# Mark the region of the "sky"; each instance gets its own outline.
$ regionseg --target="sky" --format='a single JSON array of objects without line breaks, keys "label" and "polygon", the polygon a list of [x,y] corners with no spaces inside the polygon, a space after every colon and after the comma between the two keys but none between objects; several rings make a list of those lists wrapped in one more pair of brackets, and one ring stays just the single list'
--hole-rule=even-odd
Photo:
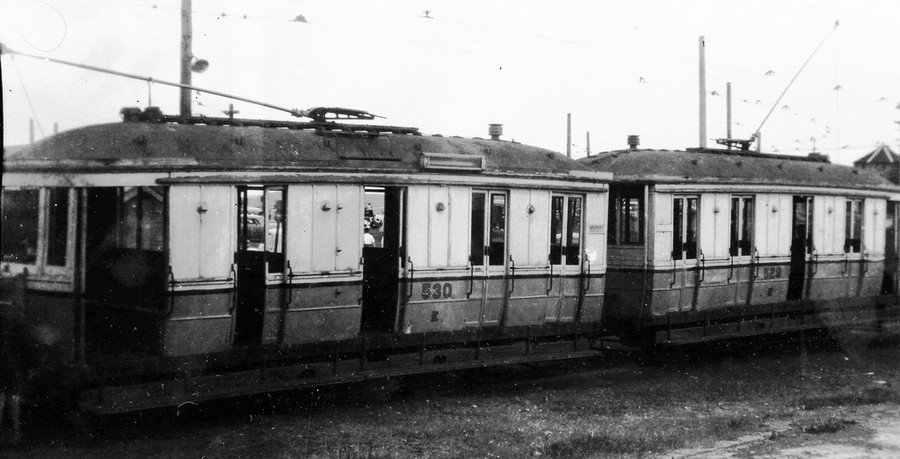
[{"label": "sky", "polygon": [[[897,152],[900,144],[900,44],[897,31],[900,8],[898,1],[646,0],[631,1],[467,0],[192,0],[193,55],[210,62],[207,72],[193,75],[193,85],[287,108],[334,106],[361,109],[385,117],[377,123],[417,127],[423,133],[488,138],[488,124],[503,124],[503,138],[565,153],[567,113],[572,115],[572,156],[585,156],[589,132],[591,152],[627,148],[627,135],[640,135],[642,148],[681,149],[699,147],[699,41],[704,36],[706,69],[707,145],[727,136],[726,85],[732,83],[732,138],[748,138],[760,127],[763,152],[804,155],[814,150],[846,165],[885,142]],[[0,43],[15,51],[174,82],[180,79],[181,0],[0,0]],[[29,143],[29,120],[34,120],[35,139],[80,126],[119,121],[121,107],[157,105],[167,114],[178,114],[178,89],[14,55],[3,55],[2,64],[4,146]],[[221,117],[232,102],[239,118],[291,119],[290,114],[202,93],[193,93],[192,113]]]}]

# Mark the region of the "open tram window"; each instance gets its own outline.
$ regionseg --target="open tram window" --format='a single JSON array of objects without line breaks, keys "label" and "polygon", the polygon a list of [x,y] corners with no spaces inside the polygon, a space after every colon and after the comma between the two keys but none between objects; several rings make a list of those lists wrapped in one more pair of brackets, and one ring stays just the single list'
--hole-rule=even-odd
[{"label": "open tram window", "polygon": [[85,259],[86,293],[91,298],[105,301],[129,303],[135,301],[157,306],[166,278],[165,234],[166,230],[166,193],[163,187],[139,187],[89,188],[87,192],[87,210]]},{"label": "open tram window", "polygon": [[554,264],[563,264],[563,254],[565,254],[565,265],[578,265],[580,261],[582,221],[582,198],[573,196],[552,196],[550,262]]},{"label": "open tram window", "polygon": [[279,273],[284,272],[284,245],[287,220],[285,210],[285,187],[275,187],[248,186],[239,188],[238,198],[239,212],[239,247],[240,251],[262,252],[267,263],[269,273]]},{"label": "open tram window", "polygon": [[487,256],[488,266],[504,266],[506,259],[506,208],[507,202],[505,193],[497,192],[473,191],[472,196],[471,243],[470,259],[474,265],[483,265]]},{"label": "open tram window", "polygon": [[755,210],[754,199],[752,196],[733,196],[731,200],[731,235],[730,256],[750,256],[753,248],[753,237],[754,215]]},{"label": "open tram window", "polygon": [[39,189],[4,189],[2,195],[2,236],[0,246],[0,254],[3,262],[27,264],[35,264],[37,260],[38,242],[39,198]]},{"label": "open tram window", "polygon": [[697,259],[698,212],[698,197],[674,197],[673,236],[673,248],[672,259]]},{"label": "open tram window", "polygon": [[609,222],[608,243],[612,245],[634,245],[643,243],[643,186],[618,186],[610,188]]},{"label": "open tram window", "polygon": [[859,253],[861,249],[862,217],[863,201],[859,199],[850,199],[846,201],[845,240],[844,251],[848,253]]}]

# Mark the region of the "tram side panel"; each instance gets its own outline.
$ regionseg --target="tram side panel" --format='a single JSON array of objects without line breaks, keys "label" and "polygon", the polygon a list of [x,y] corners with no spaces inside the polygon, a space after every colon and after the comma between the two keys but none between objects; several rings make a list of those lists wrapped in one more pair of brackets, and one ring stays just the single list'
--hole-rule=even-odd
[{"label": "tram side panel", "polygon": [[264,341],[285,345],[352,338],[360,332],[362,281],[360,261],[362,246],[362,189],[361,185],[305,184],[287,186],[285,237],[286,266],[283,275],[274,276],[269,280],[264,337]]},{"label": "tram side panel", "polygon": [[164,355],[171,356],[218,352],[231,349],[235,300],[236,273],[233,263],[233,255],[236,244],[234,228],[237,221],[234,187],[217,185],[170,186],[169,229],[169,253],[171,276],[169,280],[167,306],[168,312],[163,331],[163,343]]}]

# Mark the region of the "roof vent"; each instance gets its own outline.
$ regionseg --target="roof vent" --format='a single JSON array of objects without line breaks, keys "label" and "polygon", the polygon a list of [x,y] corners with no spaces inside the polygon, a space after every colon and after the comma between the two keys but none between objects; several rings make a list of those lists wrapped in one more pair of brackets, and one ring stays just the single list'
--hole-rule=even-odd
[{"label": "roof vent", "polygon": [[629,135],[627,138],[627,142],[631,150],[637,150],[637,148],[640,144],[640,140],[639,135]]},{"label": "roof vent", "polygon": [[491,140],[500,140],[500,137],[503,133],[502,124],[489,124],[489,133]]}]

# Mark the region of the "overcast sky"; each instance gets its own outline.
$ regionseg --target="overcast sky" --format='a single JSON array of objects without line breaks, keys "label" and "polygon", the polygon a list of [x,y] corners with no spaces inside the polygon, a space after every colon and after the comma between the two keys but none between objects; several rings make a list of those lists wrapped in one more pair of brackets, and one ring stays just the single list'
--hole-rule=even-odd
[{"label": "overcast sky", "polygon": [[[593,152],[625,147],[628,134],[640,134],[642,147],[680,149],[699,146],[698,45],[700,35],[706,38],[708,139],[726,136],[726,82],[732,82],[733,137],[749,138],[774,105],[775,109],[761,130],[763,151],[805,155],[814,148],[847,165],[883,142],[898,150],[900,110],[900,1],[881,1],[652,1],[320,0],[193,0],[193,55],[211,62],[207,72],[193,75],[193,85],[291,108],[338,106],[362,109],[386,117],[378,123],[418,127],[423,133],[487,138],[489,122],[504,124],[504,138],[566,152],[566,113],[572,113],[573,156],[584,156],[588,131]],[[13,50],[171,81],[179,81],[180,0],[1,0],[0,41]],[[35,119],[36,139],[52,134],[55,122],[61,131],[90,124],[118,121],[121,107],[155,105],[172,114],[178,113],[178,90],[22,57],[2,56],[4,145],[28,143],[28,119]],[[193,113],[220,117],[230,101],[203,93],[194,98]],[[291,115],[235,101],[238,117],[288,119]],[[774,103],[810,55],[811,59],[780,102]]]}]

